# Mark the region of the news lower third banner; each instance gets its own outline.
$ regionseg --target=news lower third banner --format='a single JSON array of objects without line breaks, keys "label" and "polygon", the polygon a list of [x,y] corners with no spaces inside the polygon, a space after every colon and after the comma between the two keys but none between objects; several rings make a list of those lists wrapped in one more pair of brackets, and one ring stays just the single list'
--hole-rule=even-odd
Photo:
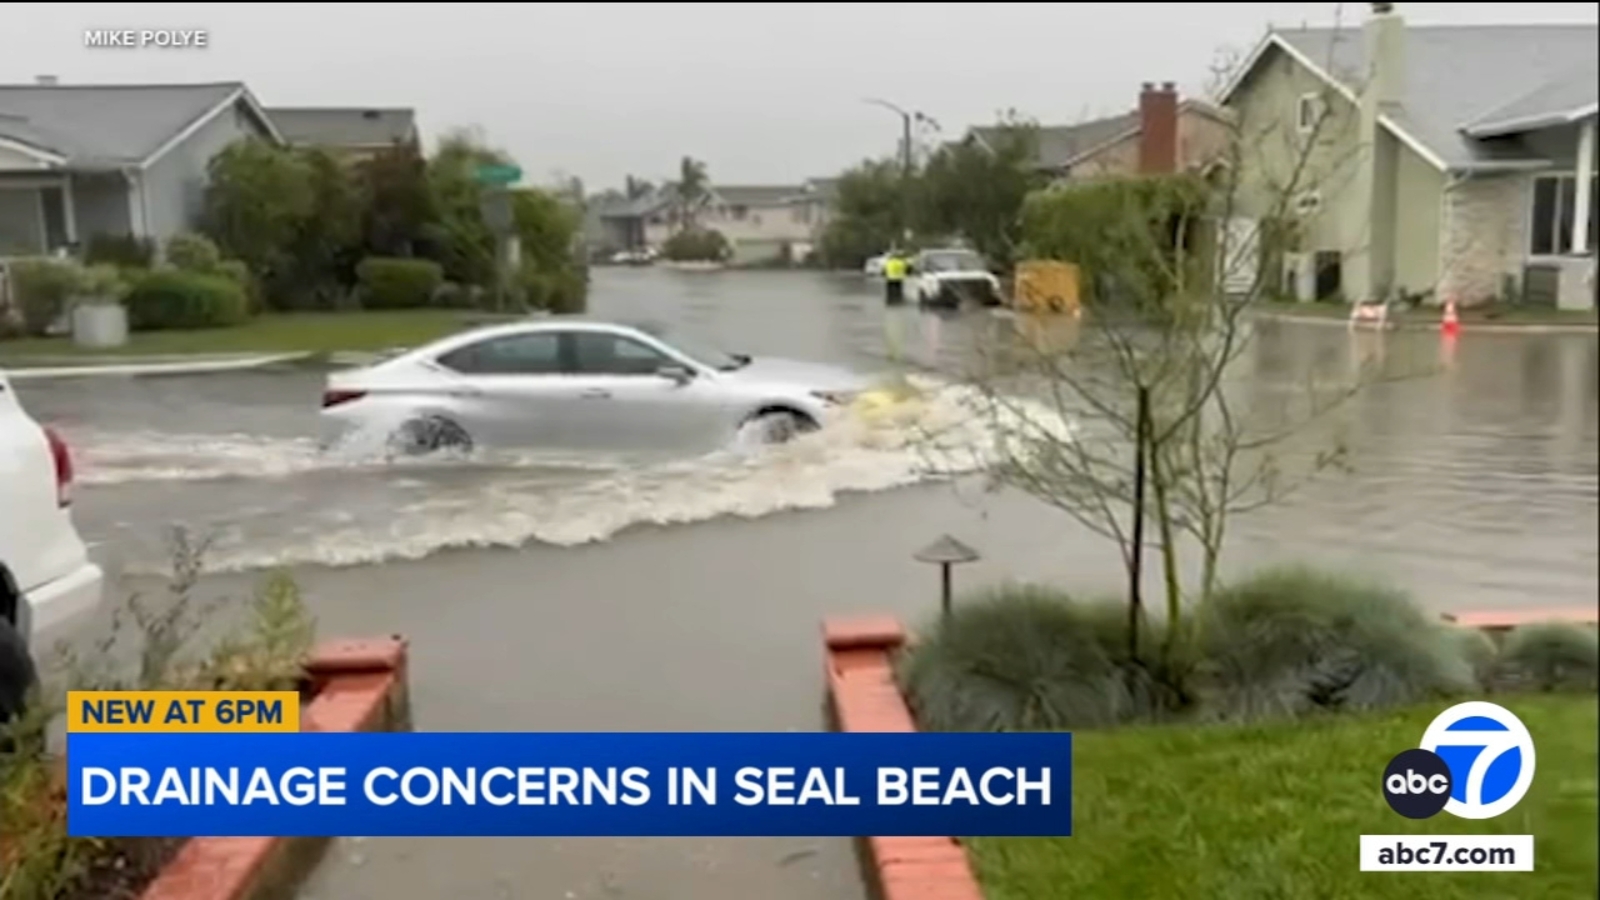
[{"label": "news lower third banner", "polygon": [[75,730],[68,735],[69,831],[72,836],[613,836],[1066,836],[1071,834],[1071,734],[813,733],[319,733],[257,731],[166,732],[146,730]]}]

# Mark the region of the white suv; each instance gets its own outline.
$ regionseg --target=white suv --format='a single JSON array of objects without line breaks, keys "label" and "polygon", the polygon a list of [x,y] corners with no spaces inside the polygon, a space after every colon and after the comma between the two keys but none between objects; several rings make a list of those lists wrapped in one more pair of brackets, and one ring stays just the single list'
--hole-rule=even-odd
[{"label": "white suv", "polygon": [[100,604],[104,579],[101,569],[89,560],[86,546],[75,529],[70,510],[73,476],[70,451],[57,433],[36,423],[23,409],[5,375],[0,372],[0,722],[16,714],[36,675],[28,648],[61,638]]}]

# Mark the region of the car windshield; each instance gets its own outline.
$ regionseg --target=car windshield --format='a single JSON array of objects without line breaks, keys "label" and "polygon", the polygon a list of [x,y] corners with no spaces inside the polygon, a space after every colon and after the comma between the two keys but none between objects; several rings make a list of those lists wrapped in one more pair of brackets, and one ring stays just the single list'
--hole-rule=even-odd
[{"label": "car windshield", "polygon": [[924,271],[939,272],[980,271],[984,269],[983,261],[975,254],[965,251],[945,251],[929,253],[924,256]]}]

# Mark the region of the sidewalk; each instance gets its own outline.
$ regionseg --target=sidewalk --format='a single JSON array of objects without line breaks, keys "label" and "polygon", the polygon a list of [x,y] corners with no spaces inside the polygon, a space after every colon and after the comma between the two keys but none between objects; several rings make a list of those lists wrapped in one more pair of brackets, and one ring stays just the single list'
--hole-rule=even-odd
[{"label": "sidewalk", "polygon": [[[1600,334],[1600,322],[1591,315],[1586,321],[1581,313],[1574,313],[1567,317],[1524,319],[1499,319],[1463,310],[1460,319],[1462,333],[1585,334]],[[1315,312],[1303,311],[1284,303],[1285,309],[1257,308],[1253,312],[1257,318],[1282,322],[1349,328],[1349,308],[1320,309]],[[1422,331],[1440,328],[1440,313],[1432,308],[1417,312],[1407,312],[1390,318],[1390,330]],[[1363,323],[1362,330],[1371,330],[1372,326]]]},{"label": "sidewalk", "polygon": [[183,375],[246,370],[302,360],[315,355],[308,351],[285,353],[181,354],[157,355],[52,355],[0,357],[0,369],[4,369],[12,380],[107,376],[130,376],[172,374]]}]

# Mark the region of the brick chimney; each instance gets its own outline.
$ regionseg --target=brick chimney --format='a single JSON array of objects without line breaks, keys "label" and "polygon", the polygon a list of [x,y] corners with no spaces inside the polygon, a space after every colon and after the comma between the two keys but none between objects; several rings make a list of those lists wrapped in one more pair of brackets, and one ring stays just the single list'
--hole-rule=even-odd
[{"label": "brick chimney", "polygon": [[1164,82],[1159,87],[1152,83],[1145,83],[1142,88],[1139,105],[1140,126],[1139,167],[1140,174],[1169,174],[1178,171],[1178,93],[1174,82]]}]

